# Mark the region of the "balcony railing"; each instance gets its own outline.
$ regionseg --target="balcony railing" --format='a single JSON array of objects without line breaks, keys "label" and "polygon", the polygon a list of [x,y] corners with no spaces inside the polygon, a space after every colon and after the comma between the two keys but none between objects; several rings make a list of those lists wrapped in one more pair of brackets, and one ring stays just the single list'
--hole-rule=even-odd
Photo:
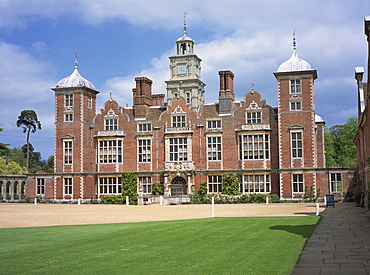
[{"label": "balcony railing", "polygon": [[165,127],[165,133],[190,133],[192,132],[191,127],[192,126],[183,126],[181,127]]},{"label": "balcony railing", "polygon": [[124,131],[122,130],[104,130],[100,131],[96,131],[96,135],[94,136],[98,137],[102,137],[115,136],[125,136]]},{"label": "balcony railing", "polygon": [[237,127],[236,131],[243,131],[260,130],[271,130],[271,128],[270,124],[266,124],[258,123],[256,124],[241,124],[237,125]]}]

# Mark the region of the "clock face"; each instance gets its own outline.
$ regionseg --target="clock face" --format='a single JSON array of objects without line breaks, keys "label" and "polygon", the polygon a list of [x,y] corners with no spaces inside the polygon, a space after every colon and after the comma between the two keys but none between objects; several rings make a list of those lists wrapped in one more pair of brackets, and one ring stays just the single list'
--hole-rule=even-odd
[{"label": "clock face", "polygon": [[186,65],[178,65],[178,74],[185,74],[186,72]]}]

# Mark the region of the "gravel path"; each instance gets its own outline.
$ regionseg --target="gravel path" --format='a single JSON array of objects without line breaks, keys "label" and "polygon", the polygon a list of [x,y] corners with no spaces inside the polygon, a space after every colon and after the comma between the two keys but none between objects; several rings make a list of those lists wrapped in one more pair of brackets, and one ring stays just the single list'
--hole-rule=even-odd
[{"label": "gravel path", "polygon": [[[161,206],[156,204],[141,206],[111,205],[83,204],[79,205],[75,204],[30,204],[0,203],[0,228],[30,227],[60,225],[92,224],[115,223],[174,220],[202,218],[211,217],[211,205],[165,205]],[[316,215],[316,205],[313,203],[283,203],[273,204],[231,204],[215,205],[214,208],[215,217],[235,217],[280,216],[295,216]],[[324,211],[324,206],[320,204],[320,212]]]}]

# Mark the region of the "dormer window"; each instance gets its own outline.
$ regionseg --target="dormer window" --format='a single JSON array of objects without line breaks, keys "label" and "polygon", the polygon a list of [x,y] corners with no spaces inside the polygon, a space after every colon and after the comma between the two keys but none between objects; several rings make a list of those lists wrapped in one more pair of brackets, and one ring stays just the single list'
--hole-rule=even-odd
[{"label": "dormer window", "polygon": [[181,115],[179,116],[172,116],[172,127],[185,127],[185,115]]},{"label": "dormer window", "polygon": [[118,122],[116,118],[112,119],[105,119],[105,130],[117,130],[118,128]]},{"label": "dormer window", "polygon": [[249,124],[254,124],[261,123],[261,112],[259,111],[255,111],[253,112],[247,112],[246,115],[246,123]]},{"label": "dormer window", "polygon": [[151,132],[152,128],[152,125],[149,123],[144,123],[142,124],[138,124],[138,132]]},{"label": "dormer window", "polygon": [[221,127],[221,120],[209,120],[211,121],[207,121],[207,128],[210,129],[220,129]]},{"label": "dormer window", "polygon": [[110,109],[105,117],[104,123],[105,125],[105,130],[117,130],[118,128],[118,117],[112,109],[111,110]]}]

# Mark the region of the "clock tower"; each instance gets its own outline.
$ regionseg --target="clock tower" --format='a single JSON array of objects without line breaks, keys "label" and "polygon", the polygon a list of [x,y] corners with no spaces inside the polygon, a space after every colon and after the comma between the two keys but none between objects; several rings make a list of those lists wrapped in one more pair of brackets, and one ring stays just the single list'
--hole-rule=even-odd
[{"label": "clock tower", "polygon": [[170,61],[170,80],[166,81],[167,87],[167,97],[168,105],[171,105],[173,99],[179,97],[183,97],[188,105],[194,110],[198,110],[199,106],[204,103],[204,87],[206,84],[201,81],[201,60],[194,52],[194,41],[186,35],[186,14],[185,12],[184,17],[184,35],[177,40],[177,54],[169,57]]}]

